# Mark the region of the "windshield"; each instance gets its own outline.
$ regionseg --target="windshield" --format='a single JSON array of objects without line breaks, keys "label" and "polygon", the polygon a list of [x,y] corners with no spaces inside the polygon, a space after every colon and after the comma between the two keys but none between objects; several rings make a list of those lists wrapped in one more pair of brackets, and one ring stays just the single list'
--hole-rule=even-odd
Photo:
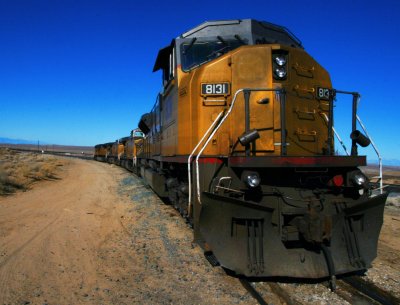
[{"label": "windshield", "polygon": [[133,135],[133,137],[144,137],[144,136],[143,132],[139,131],[135,131]]},{"label": "windshield", "polygon": [[213,40],[205,41],[200,41],[195,38],[189,40],[181,45],[181,65],[183,70],[186,71],[191,69],[202,64],[220,56],[244,44],[243,41],[236,39],[227,40],[221,38]]}]

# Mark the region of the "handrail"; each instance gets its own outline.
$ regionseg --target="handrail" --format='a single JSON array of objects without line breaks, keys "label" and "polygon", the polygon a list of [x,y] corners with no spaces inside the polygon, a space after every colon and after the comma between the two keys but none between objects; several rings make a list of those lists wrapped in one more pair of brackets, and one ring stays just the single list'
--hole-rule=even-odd
[{"label": "handrail", "polygon": [[[246,117],[247,116],[249,116],[249,100],[250,92],[255,91],[262,91],[275,92],[278,94],[280,103],[281,123],[281,155],[286,155],[286,134],[285,105],[285,90],[282,88],[243,88],[237,90],[235,93],[230,106],[228,110],[222,118],[220,119],[224,111],[221,112],[200,140],[188,158],[188,170],[189,192],[189,212],[192,206],[191,199],[191,159],[198,148],[202,145],[195,159],[196,167],[196,178],[197,200],[201,205],[200,186],[199,159],[213,137],[231,113],[237,99],[237,96],[242,92],[244,93]],[[355,131],[356,127],[356,122],[358,121],[369,139],[370,139],[374,149],[377,154],[379,159],[380,176],[380,191],[383,192],[382,165],[382,159],[377,149],[375,144],[372,140],[357,114],[357,108],[360,98],[360,94],[356,92],[352,92],[336,90],[334,88],[334,96],[338,93],[353,95],[352,112],[352,131]],[[335,135],[338,139],[348,156],[349,154],[341,138],[333,126],[333,120],[329,120],[326,114],[322,113],[325,119],[331,127]],[[357,155],[357,147],[355,142],[353,140],[351,155]],[[248,118],[246,118],[246,129],[248,129],[249,122],[247,122]],[[219,122],[210,134],[210,132],[218,120]]]},{"label": "handrail", "polygon": [[[334,127],[332,125],[332,129],[339,142],[342,146],[347,156],[349,156],[349,154],[345,145],[343,141],[338,133]],[[323,115],[323,116],[328,123],[329,123],[329,119],[327,115],[325,115],[327,114],[322,112],[319,114]]]},{"label": "handrail", "polygon": [[221,111],[217,117],[212,123],[206,132],[201,139],[197,144],[191,153],[188,158],[188,175],[189,193],[188,210],[188,214],[190,217],[191,207],[191,160],[195,152],[201,144],[219,119],[222,115],[224,111]]},{"label": "handrail", "polygon": [[[200,191],[200,182],[199,167],[198,162],[199,158],[211,140],[230,114],[236,101],[238,94],[242,92],[257,91],[270,91],[279,92],[283,94],[285,93],[284,89],[278,88],[241,88],[243,89],[238,89],[235,93],[231,103],[230,107],[213,131],[209,136],[196,157],[196,179],[197,197],[199,204],[201,204]],[[281,146],[283,150],[286,145],[286,137],[284,128],[281,128],[281,136],[282,140]],[[284,104],[285,100],[284,97],[281,101],[281,114],[285,111],[285,107],[282,107],[282,103]],[[281,119],[281,127],[286,123]]]},{"label": "handrail", "polygon": [[380,192],[382,195],[383,191],[383,170],[382,159],[380,154],[373,140],[367,131],[359,116],[357,114],[356,116],[357,120],[362,128],[366,135],[369,139],[374,150],[378,157],[379,167],[379,174]]},{"label": "handrail", "polygon": [[[338,93],[345,94],[349,94],[353,96],[352,107],[352,131],[353,133],[356,129],[357,120],[358,121],[361,127],[370,141],[374,150],[378,157],[379,167],[379,181],[380,185],[379,189],[381,194],[383,193],[383,171],[382,158],[374,142],[371,137],[368,133],[366,127],[365,127],[357,113],[358,104],[359,104],[361,96],[359,93],[355,92],[344,91],[338,90],[334,90],[334,94]],[[352,155],[357,155],[357,145],[355,140],[352,140],[351,156]]]},{"label": "handrail", "polygon": [[[357,114],[357,110],[359,102],[361,95],[357,92],[353,92],[333,89],[335,97],[337,93],[352,95],[353,96],[352,105],[352,132],[356,132],[356,128],[357,118],[356,120]],[[351,153],[352,156],[356,156],[358,154],[357,149],[357,145],[355,140],[352,140]],[[330,115],[333,115],[333,111],[331,111]]]}]

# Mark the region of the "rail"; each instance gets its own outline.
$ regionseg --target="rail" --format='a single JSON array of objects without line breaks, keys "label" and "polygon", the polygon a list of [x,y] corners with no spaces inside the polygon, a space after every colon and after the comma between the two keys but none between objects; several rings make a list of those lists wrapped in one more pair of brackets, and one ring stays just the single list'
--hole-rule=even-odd
[{"label": "rail", "polygon": [[[349,156],[349,152],[348,152],[346,147],[342,139],[334,127],[332,125],[332,129],[335,135],[345,152],[347,156]],[[326,114],[321,112],[321,114],[328,123],[329,123],[329,119],[327,115]]]},{"label": "rail", "polygon": [[[285,93],[284,89],[278,88],[245,88],[241,89],[238,89],[235,93],[230,106],[228,110],[219,122],[202,146],[199,152],[196,157],[195,161],[196,167],[196,180],[197,198],[199,203],[201,204],[200,187],[200,181],[199,168],[198,161],[201,155],[211,140],[222,125],[226,120],[232,111],[236,101],[239,94],[243,92],[245,95],[245,124],[246,132],[250,131],[249,130],[250,122],[250,117],[249,113],[250,109],[249,104],[250,92],[255,91],[275,92],[279,94],[278,95],[280,103],[281,115],[281,155],[286,155],[286,130],[285,111],[283,111],[285,108]],[[204,136],[196,146],[196,150],[202,144],[204,140]]]},{"label": "rail", "polygon": [[[379,183],[379,189],[381,195],[384,189],[383,182],[383,171],[382,158],[372,138],[367,131],[366,127],[365,127],[357,113],[358,104],[359,104],[361,96],[359,93],[339,90],[333,90],[331,101],[331,108],[333,105],[333,97],[336,97],[336,94],[347,94],[353,96],[352,105],[352,133],[356,132],[357,121],[365,133],[371,144],[378,158],[379,166],[379,176],[373,178],[377,178]],[[357,148],[357,143],[355,139],[352,139],[351,156],[358,155]],[[348,153],[339,136],[339,141],[344,148],[347,155]],[[330,115],[330,119],[333,119],[333,111]],[[329,126],[331,126],[332,130],[336,133],[334,129],[333,124]]]},{"label": "rail", "polygon": [[244,278],[239,278],[239,280],[242,285],[251,295],[260,305],[268,305],[268,303],[263,297],[256,289],[253,282],[252,284],[248,279]]},{"label": "rail", "polygon": [[[394,295],[389,291],[384,290],[373,283],[359,276],[349,276],[338,281],[342,289],[350,293],[350,295],[354,294],[354,290],[364,296],[364,300],[360,300],[360,304],[367,304],[369,303],[376,304],[376,303],[384,305],[400,304],[400,298]],[[354,301],[350,299],[349,302]],[[350,287],[346,286],[349,285]],[[373,302],[367,302],[372,301]]]},{"label": "rail", "polygon": [[190,215],[192,205],[191,200],[191,195],[192,197],[191,190],[191,161],[194,154],[197,150],[198,148],[204,140],[206,136],[207,136],[218,121],[223,114],[224,111],[222,111],[212,123],[206,132],[198,143],[195,147],[191,153],[188,158],[188,178],[189,192],[188,197],[189,195],[188,204],[188,215]]},{"label": "rail", "polygon": [[[211,140],[219,129],[230,115],[236,102],[237,98],[240,93],[244,93],[245,109],[245,135],[250,131],[250,98],[251,92],[276,92],[276,98],[280,104],[281,151],[280,155],[284,157],[287,153],[286,130],[286,116],[285,112],[286,98],[285,88],[243,88],[236,90],[229,109],[221,119],[222,111],[212,124],[195,147],[188,159],[189,195],[189,210],[191,206],[191,164],[192,158],[196,151],[200,149],[195,159],[196,173],[196,178],[197,200],[201,204],[200,188],[199,159]],[[333,102],[337,94],[348,94],[353,96],[352,103],[352,134],[356,132],[357,121],[364,131],[368,139],[371,143],[379,159],[379,176],[377,177],[380,184],[379,191],[383,194],[382,163],[382,159],[376,146],[366,129],[361,120],[357,114],[357,109],[360,98],[360,94],[356,92],[345,91],[332,89],[329,101],[329,111],[328,115],[322,114],[328,123],[328,155],[332,154],[331,149],[333,146],[333,133],[337,138],[348,156],[349,154],[341,138],[333,126]],[[357,147],[357,141],[352,138],[351,151],[350,156],[358,156]],[[246,144],[245,152],[248,157],[250,154],[250,146]],[[216,121],[218,123],[215,127]]]},{"label": "rail", "polygon": [[92,160],[94,156],[93,154],[88,153],[84,153],[84,154],[76,152],[68,151],[38,151],[37,149],[19,148],[14,147],[2,146],[8,148],[11,150],[23,152],[27,152],[39,154],[48,155],[53,155],[71,158],[75,158],[88,160]]},{"label": "rail", "polygon": [[[330,107],[330,124],[328,132],[331,132],[331,129],[333,125],[333,99],[336,98],[336,94],[344,94],[351,95],[353,96],[352,105],[352,132],[356,132],[357,118],[357,109],[360,98],[360,94],[356,92],[354,92],[339,90],[334,89],[332,96],[331,94]],[[353,138],[352,142],[351,151],[351,156],[358,155],[357,148],[357,144],[355,140]]]},{"label": "rail", "polygon": [[380,185],[379,189],[381,195],[383,192],[383,169],[382,158],[373,140],[367,131],[364,125],[358,115],[356,115],[357,119],[358,122],[368,138],[370,139],[371,143],[372,146],[374,150],[378,157],[379,167],[379,172],[378,181]]}]

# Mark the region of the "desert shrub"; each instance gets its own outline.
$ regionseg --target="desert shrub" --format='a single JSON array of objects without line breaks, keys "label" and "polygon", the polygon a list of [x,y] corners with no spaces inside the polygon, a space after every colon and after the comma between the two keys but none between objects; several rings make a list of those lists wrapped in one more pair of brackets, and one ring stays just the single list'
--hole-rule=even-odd
[{"label": "desert shrub", "polygon": [[29,189],[32,185],[34,183],[41,180],[53,180],[58,179],[57,173],[64,164],[68,163],[64,160],[58,159],[52,156],[40,155],[33,153],[21,153],[10,150],[0,148],[0,195],[7,195],[19,190],[24,190]]},{"label": "desert shrub", "polygon": [[0,168],[0,195],[3,195],[10,194],[16,191],[16,190],[20,190],[25,189],[25,188],[24,184],[18,181],[7,172],[4,168]]}]

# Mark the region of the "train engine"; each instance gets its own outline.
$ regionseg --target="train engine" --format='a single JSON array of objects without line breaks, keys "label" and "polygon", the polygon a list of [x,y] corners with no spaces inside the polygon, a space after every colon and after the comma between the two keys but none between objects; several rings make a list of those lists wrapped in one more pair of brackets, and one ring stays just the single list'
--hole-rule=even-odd
[{"label": "train engine", "polygon": [[97,144],[99,145],[95,145],[94,150],[94,160],[104,162],[106,161],[107,148],[106,148],[105,144]]},{"label": "train engine", "polygon": [[136,157],[140,149],[141,143],[144,135],[143,134],[140,129],[136,128],[138,129],[131,130],[130,136],[126,138],[125,142],[124,143],[124,152],[121,157],[121,166],[124,167],[129,170],[132,171],[137,168],[136,163],[137,165],[136,158]]},{"label": "train engine", "polygon": [[[333,89],[328,72],[305,51],[300,41],[284,27],[250,19],[206,22],[173,39],[170,45],[160,50],[153,71],[162,70],[163,90],[158,96],[151,112],[143,115],[138,125],[145,134],[142,152],[137,155],[138,171],[159,196],[168,198],[193,225],[195,239],[215,261],[238,274],[253,277],[273,277],[319,278],[368,269],[377,253],[377,242],[383,219],[383,211],[387,195],[381,191],[373,195],[367,178],[358,167],[366,164],[366,157],[358,155],[358,148],[367,146],[371,140],[357,129],[358,93]],[[353,98],[351,128],[351,151],[346,155],[335,155],[333,112],[335,99],[340,94],[350,94]]]}]

